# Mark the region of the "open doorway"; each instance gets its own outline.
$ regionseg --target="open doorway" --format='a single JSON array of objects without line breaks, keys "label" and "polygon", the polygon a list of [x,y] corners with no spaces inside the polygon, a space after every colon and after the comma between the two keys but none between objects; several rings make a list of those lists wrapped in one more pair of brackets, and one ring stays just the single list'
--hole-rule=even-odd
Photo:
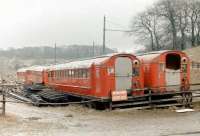
[{"label": "open doorway", "polygon": [[180,85],[181,81],[180,71],[181,65],[181,56],[178,54],[167,54],[166,57],[166,69],[165,74],[166,82],[166,86],[168,86],[167,88],[169,89],[173,89],[173,91],[176,87],[174,88],[173,86],[172,88],[169,86],[179,85]]},{"label": "open doorway", "polygon": [[181,58],[179,54],[167,54],[166,57],[166,68],[169,69],[176,70],[180,69],[181,65]]}]

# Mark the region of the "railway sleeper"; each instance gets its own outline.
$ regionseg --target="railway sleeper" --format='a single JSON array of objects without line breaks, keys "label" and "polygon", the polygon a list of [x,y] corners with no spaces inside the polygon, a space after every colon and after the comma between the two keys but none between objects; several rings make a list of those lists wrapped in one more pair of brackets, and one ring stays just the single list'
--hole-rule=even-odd
[{"label": "railway sleeper", "polygon": [[156,96],[155,94],[153,95],[145,96],[143,100],[142,99],[138,100],[131,100],[119,102],[110,102],[110,109],[118,108],[122,107],[120,108],[133,107],[131,108],[145,107],[151,108],[162,107],[170,107],[170,105],[173,106],[178,106],[191,107],[192,105],[192,94],[191,92],[183,93],[185,92],[178,94],[177,93],[168,95],[162,95],[162,97],[161,98],[159,94],[156,98]]},{"label": "railway sleeper", "polygon": [[[173,106],[177,104],[177,106],[181,106],[190,107],[192,104],[192,93],[190,92],[170,93],[169,92],[165,94],[167,95],[161,94],[162,95],[157,95],[152,93],[148,94],[148,92],[143,98],[142,96],[138,97],[137,96],[133,97],[127,97],[130,98],[126,101],[115,102],[111,102],[111,100],[103,101],[94,101],[86,103],[83,104],[87,106],[88,107],[98,109],[112,109],[120,107],[122,108],[131,107],[137,107],[135,108],[144,107],[150,107],[150,108],[162,106],[166,105],[166,107],[169,107],[169,104]],[[71,96],[70,94],[66,94],[61,92],[58,92],[52,89],[48,88],[40,87],[44,89],[35,91],[30,89],[27,91],[28,90],[23,91],[32,101],[36,106],[40,106],[43,105],[39,103],[56,103],[71,102],[75,101],[79,102],[83,101],[92,100],[92,98],[84,98],[80,96]]]}]

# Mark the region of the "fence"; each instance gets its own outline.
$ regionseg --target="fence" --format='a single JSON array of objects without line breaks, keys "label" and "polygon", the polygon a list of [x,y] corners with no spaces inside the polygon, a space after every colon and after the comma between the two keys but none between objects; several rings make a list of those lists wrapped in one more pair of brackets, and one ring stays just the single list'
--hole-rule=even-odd
[{"label": "fence", "polygon": [[5,111],[6,103],[6,99],[5,92],[2,90],[1,89],[2,101],[1,99],[2,105],[0,108],[2,110],[1,115],[5,116]]},{"label": "fence", "polygon": [[191,64],[191,68],[194,69],[200,69],[200,63],[198,62],[196,62],[192,61]]},{"label": "fence", "polygon": [[6,105],[7,99],[6,101],[6,96],[9,91],[17,91],[15,90],[19,89],[19,85],[15,84],[2,84],[4,83],[0,84],[0,92],[1,98],[2,98],[0,102],[2,103],[0,109],[1,109],[1,113],[0,114],[3,116],[5,116],[6,112]]}]

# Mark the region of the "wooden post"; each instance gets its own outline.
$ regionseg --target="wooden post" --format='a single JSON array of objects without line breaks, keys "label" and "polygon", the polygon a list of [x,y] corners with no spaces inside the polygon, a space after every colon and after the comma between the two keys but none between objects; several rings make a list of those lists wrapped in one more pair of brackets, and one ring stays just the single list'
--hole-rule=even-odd
[{"label": "wooden post", "polygon": [[153,107],[152,104],[152,93],[150,89],[149,92],[149,104],[151,108]]},{"label": "wooden post", "polygon": [[2,115],[5,116],[5,111],[6,103],[5,90],[3,88],[2,93],[2,98],[3,96],[2,103]]},{"label": "wooden post", "polygon": [[113,107],[112,109],[112,101],[110,101],[109,104],[109,111],[112,111]]},{"label": "wooden post", "polygon": [[107,54],[106,53],[106,46],[105,43],[106,45],[105,41],[106,43],[105,39],[106,27],[106,17],[104,15],[103,22],[103,55]]}]

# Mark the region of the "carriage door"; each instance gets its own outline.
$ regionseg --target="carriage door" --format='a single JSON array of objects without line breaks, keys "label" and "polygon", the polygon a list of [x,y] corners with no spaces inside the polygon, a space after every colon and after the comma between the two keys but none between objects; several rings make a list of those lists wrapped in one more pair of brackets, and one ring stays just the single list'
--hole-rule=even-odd
[{"label": "carriage door", "polygon": [[116,91],[125,91],[126,89],[130,89],[132,86],[132,62],[130,58],[126,57],[119,57],[116,59],[115,66],[115,79]]},{"label": "carriage door", "polygon": [[166,57],[166,86],[170,86],[166,88],[168,88],[168,90],[177,90],[181,83],[180,70],[181,59],[180,55],[174,54],[168,54]]}]

